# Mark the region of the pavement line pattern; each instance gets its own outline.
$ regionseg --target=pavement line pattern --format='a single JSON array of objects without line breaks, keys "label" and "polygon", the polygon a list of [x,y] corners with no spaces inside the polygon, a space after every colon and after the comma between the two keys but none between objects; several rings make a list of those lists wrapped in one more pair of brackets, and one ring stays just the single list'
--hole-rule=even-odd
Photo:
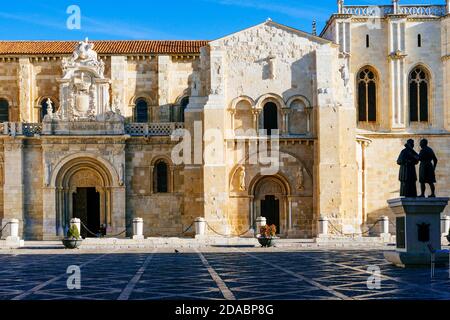
[{"label": "pavement line pattern", "polygon": [[236,300],[235,296],[234,295],[222,279],[209,263],[202,253],[196,249],[196,251],[200,258],[203,264],[207,269],[210,275],[217,285],[226,300]]},{"label": "pavement line pattern", "polygon": [[[380,277],[385,279],[394,281],[405,285],[411,288],[411,290],[414,290],[414,288],[418,289],[422,289],[422,285],[420,284],[411,283],[407,281],[393,277],[381,274],[380,273]],[[334,264],[341,267],[348,269],[365,273],[369,275],[372,275],[372,273],[362,268],[349,266],[341,263],[335,262],[331,262]],[[443,291],[435,288],[430,288],[427,290],[441,294],[449,293],[447,291]],[[328,261],[311,257],[307,257],[310,259],[320,262],[328,262]],[[361,257],[362,256],[356,254],[352,256],[354,257],[357,256]],[[349,254],[345,253],[342,254],[351,257]]]},{"label": "pavement line pattern", "polygon": [[[12,300],[23,300],[29,296],[37,292],[47,286],[61,279],[66,276],[67,276],[67,273],[64,273],[51,279],[34,287],[27,291],[11,299]],[[95,262],[101,259],[107,255],[109,254],[108,252],[108,254],[104,254],[96,258],[90,260],[80,265],[80,269],[85,266]]]},{"label": "pavement line pattern", "polygon": [[134,289],[136,285],[139,281],[144,273],[147,267],[153,258],[155,253],[157,252],[157,251],[156,247],[151,254],[147,257],[145,261],[140,268],[121,293],[117,300],[122,300],[120,301],[128,300]]},{"label": "pavement line pattern", "polygon": [[320,289],[328,292],[332,294],[338,298],[344,300],[353,300],[352,298],[319,283],[311,279],[305,277],[292,271],[287,269],[260,258],[252,254],[242,251],[236,249],[235,250],[254,259],[279,270],[290,275],[306,282],[313,286],[314,286]]}]

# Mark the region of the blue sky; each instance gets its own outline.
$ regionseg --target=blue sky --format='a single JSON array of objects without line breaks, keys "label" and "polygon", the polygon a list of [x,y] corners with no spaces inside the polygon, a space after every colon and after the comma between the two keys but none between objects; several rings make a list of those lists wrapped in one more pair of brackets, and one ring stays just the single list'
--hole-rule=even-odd
[{"label": "blue sky", "polygon": [[[212,40],[262,22],[269,17],[273,20],[311,33],[312,20],[316,19],[320,31],[331,14],[336,12],[336,0],[170,0],[107,0],[17,0],[15,1],[4,1],[0,7],[0,40],[79,40],[88,36],[91,40],[106,39],[196,39]],[[66,21],[69,16],[66,11],[70,5],[78,5],[81,10],[81,30],[67,30]],[[355,4],[369,5],[380,4],[390,4],[391,0],[346,0],[345,3],[350,5]],[[401,0],[401,4],[444,4],[445,0]]]}]

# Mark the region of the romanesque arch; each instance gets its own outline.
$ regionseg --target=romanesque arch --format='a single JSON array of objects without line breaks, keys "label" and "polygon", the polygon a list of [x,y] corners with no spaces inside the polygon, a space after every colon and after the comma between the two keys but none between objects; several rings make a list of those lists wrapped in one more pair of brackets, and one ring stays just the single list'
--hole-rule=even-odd
[{"label": "romanesque arch", "polygon": [[[96,229],[103,225],[107,228],[113,226],[113,189],[117,189],[120,184],[120,179],[113,167],[106,160],[85,154],[84,155],[72,156],[65,159],[56,166],[50,181],[50,187],[55,188],[56,227],[59,235],[66,230],[71,219],[75,217],[81,219],[83,223],[90,229]],[[97,233],[100,230],[89,230]],[[46,168],[47,173],[51,168]],[[85,229],[82,234],[86,235]]]}]

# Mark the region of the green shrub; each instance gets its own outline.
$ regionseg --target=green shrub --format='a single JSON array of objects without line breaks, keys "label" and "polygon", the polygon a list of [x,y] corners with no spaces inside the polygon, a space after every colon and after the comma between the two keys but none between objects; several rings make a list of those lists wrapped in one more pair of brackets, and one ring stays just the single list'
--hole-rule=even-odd
[{"label": "green shrub", "polygon": [[69,238],[80,239],[80,234],[77,225],[73,224],[68,231],[67,236]]}]

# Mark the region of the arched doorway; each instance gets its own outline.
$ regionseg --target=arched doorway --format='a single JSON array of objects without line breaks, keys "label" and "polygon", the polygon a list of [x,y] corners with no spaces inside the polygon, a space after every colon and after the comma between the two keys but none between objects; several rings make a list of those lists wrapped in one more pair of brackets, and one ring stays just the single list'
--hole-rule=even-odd
[{"label": "arched doorway", "polygon": [[77,158],[68,162],[60,169],[56,179],[56,207],[57,211],[56,224],[60,235],[66,232],[71,218],[79,218],[84,226],[81,231],[82,237],[90,237],[94,236],[93,234],[104,233],[112,224],[111,201],[112,196],[111,192],[113,185],[111,172],[101,163],[95,159],[85,158]]},{"label": "arched doorway", "polygon": [[256,218],[262,216],[267,219],[267,224],[271,225],[273,224],[277,226],[277,234],[285,234],[287,231],[287,213],[286,215],[287,203],[288,189],[284,182],[279,177],[273,176],[261,177],[257,182],[256,182],[252,191],[253,195],[253,221],[256,221]]}]

